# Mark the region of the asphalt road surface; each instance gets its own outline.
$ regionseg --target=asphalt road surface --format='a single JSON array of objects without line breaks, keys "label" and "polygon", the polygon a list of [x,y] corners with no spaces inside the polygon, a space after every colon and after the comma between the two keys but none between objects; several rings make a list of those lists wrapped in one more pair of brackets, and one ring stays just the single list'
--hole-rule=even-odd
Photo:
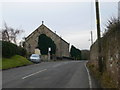
[{"label": "asphalt road surface", "polygon": [[6,70],[2,71],[2,88],[97,88],[98,86],[94,80],[93,80],[89,74],[89,72],[86,67],[86,61],[59,61],[57,62],[44,62],[37,64],[22,67]]}]

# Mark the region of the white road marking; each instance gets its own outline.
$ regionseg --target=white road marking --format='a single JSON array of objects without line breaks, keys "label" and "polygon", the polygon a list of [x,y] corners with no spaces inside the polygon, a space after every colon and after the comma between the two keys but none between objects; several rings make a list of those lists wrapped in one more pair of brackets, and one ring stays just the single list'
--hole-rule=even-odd
[{"label": "white road marking", "polygon": [[41,70],[37,72],[33,73],[22,78],[23,79],[27,78],[34,75],[47,70],[48,69],[45,69]]},{"label": "white road marking", "polygon": [[87,71],[88,75],[89,83],[89,87],[92,88],[92,83],[89,71],[86,65],[86,64],[85,62],[85,67]]}]

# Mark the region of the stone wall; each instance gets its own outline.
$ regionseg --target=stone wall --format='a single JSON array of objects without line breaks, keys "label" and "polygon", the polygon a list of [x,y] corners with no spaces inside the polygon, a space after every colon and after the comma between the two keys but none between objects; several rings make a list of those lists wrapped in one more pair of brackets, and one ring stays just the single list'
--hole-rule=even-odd
[{"label": "stone wall", "polygon": [[67,52],[69,52],[68,44],[63,40],[61,40],[61,53],[62,55],[60,56],[65,57],[67,56],[68,57],[71,55]]},{"label": "stone wall", "polygon": [[25,47],[29,54],[35,53],[34,52],[34,51],[38,44],[38,37],[42,34],[44,34],[52,39],[56,45],[56,55],[55,53],[56,57],[63,57],[61,56],[69,57],[69,43],[68,43],[60,37],[55,33],[53,32],[48,28],[44,25],[43,24],[39,27],[32,33],[26,38],[25,43]]},{"label": "stone wall", "polygon": [[[101,43],[102,51],[101,56],[102,54],[103,68],[105,73],[107,71],[109,74],[113,79],[118,87],[120,86],[120,30],[116,29],[118,30],[112,30],[107,33],[106,34],[103,38],[102,36]],[[97,41],[91,46],[90,53],[90,62],[94,64],[97,69],[98,67],[98,45]]]}]

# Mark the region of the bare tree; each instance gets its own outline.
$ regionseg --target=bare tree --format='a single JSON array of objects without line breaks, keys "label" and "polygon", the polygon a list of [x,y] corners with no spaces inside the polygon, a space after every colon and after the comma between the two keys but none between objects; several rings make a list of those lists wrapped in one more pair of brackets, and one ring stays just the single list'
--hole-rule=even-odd
[{"label": "bare tree", "polygon": [[9,28],[8,28],[6,23],[4,23],[4,27],[6,28],[2,29],[2,39],[3,41],[7,41],[10,42],[9,33]]},{"label": "bare tree", "polygon": [[23,32],[23,30],[15,29],[12,28],[7,26],[6,22],[4,25],[4,29],[2,29],[2,40],[5,41],[12,42],[16,44],[16,40],[17,36]]},{"label": "bare tree", "polygon": [[25,38],[24,36],[20,42],[19,41],[19,46],[22,47],[26,46],[25,45]]}]

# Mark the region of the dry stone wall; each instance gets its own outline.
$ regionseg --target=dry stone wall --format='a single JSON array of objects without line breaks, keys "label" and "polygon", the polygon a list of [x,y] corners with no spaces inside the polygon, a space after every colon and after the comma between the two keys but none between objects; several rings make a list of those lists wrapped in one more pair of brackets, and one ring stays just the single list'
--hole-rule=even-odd
[{"label": "dry stone wall", "polygon": [[[108,32],[105,36],[101,38],[101,45],[102,49],[101,56],[102,54],[103,67],[105,72],[107,71],[109,74],[113,79],[118,87],[120,87],[120,30],[116,29],[118,30],[115,30]],[[97,41],[91,46],[90,53],[90,62],[94,64],[97,69],[98,67],[98,45]]]}]

